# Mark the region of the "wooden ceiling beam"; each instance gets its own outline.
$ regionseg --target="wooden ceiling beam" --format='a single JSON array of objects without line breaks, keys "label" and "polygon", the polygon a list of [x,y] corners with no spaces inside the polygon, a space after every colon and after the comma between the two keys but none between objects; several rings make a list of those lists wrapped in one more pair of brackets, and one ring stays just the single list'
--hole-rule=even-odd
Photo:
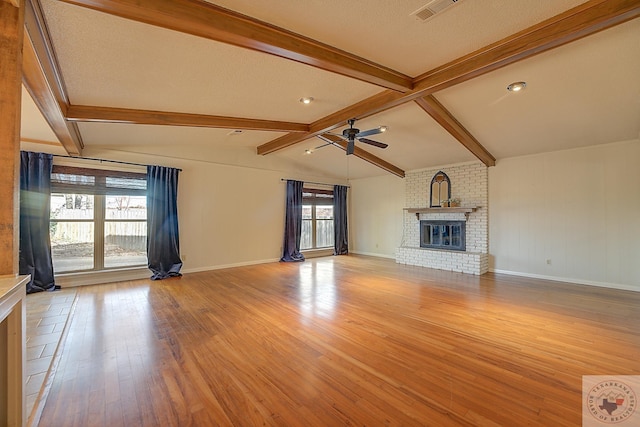
[{"label": "wooden ceiling beam", "polygon": [[309,131],[309,125],[300,123],[219,116],[158,111],[94,106],[71,105],[67,107],[66,116],[68,121],[79,122],[125,123],[130,124],[161,125],[218,128],[288,132],[296,133]]},{"label": "wooden ceiling beam", "polygon": [[29,37],[25,31],[23,54],[23,83],[33,99],[38,108],[67,153],[73,156],[78,156],[82,154],[83,145],[79,135],[74,129],[69,127],[65,119],[65,106],[59,104],[49,85]]},{"label": "wooden ceiling beam", "polygon": [[640,16],[640,0],[591,0],[503,39],[414,78],[414,91],[410,94],[428,95],[528,58],[628,21]]},{"label": "wooden ceiling beam", "polygon": [[486,148],[480,144],[476,138],[432,95],[429,95],[425,97],[416,99],[415,102],[438,123],[463,145],[473,154],[488,167],[495,166],[496,160]]},{"label": "wooden ceiling beam", "polygon": [[25,5],[25,25],[23,55],[23,83],[38,108],[62,145],[69,155],[78,156],[82,153],[83,143],[76,125],[68,123],[65,118],[68,100],[65,90],[44,22],[39,2],[35,0],[26,0]]},{"label": "wooden ceiling beam", "polygon": [[400,93],[392,91],[384,91],[347,108],[336,112],[310,124],[308,132],[300,134],[288,134],[261,145],[257,149],[257,154],[264,155],[274,152],[307,139],[329,131],[346,124],[347,120],[353,118],[358,119],[373,114],[372,112],[380,112],[387,108],[379,108],[389,105],[402,96]]},{"label": "wooden ceiling beam", "polygon": [[38,108],[67,153],[70,155],[77,156],[81,155],[83,146],[78,134],[68,127],[65,117],[64,105],[59,104],[52,91],[41,67],[30,39],[25,32],[23,56],[23,83]]},{"label": "wooden ceiling beam", "polygon": [[[402,169],[370,153],[356,145],[353,155],[399,177],[404,178],[406,172]],[[320,136],[347,151],[347,143],[348,142],[336,135],[325,133]]]},{"label": "wooden ceiling beam", "polygon": [[204,1],[182,0],[61,0],[67,3],[85,7],[124,18],[157,26],[277,56],[353,78],[396,91],[406,92],[412,89],[412,78],[403,74],[326,44]]},{"label": "wooden ceiling beam", "polygon": [[423,97],[503,67],[590,35],[640,16],[640,2],[636,0],[591,0],[577,7],[555,16],[529,28],[430,71],[414,79],[414,90],[404,93],[397,93],[386,91],[318,120],[318,126],[311,125],[309,134],[288,134],[257,147],[258,154],[268,154],[287,147],[341,125],[351,118],[365,118],[380,112]]}]

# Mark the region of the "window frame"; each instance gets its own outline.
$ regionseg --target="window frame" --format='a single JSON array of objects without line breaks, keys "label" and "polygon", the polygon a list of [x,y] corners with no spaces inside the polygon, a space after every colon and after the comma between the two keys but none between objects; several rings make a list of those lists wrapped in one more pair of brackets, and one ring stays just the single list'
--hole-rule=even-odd
[{"label": "window frame", "polygon": [[318,247],[317,240],[318,221],[335,221],[335,213],[332,209],[333,214],[331,219],[317,219],[316,207],[321,206],[334,206],[334,194],[333,190],[318,189],[312,188],[303,188],[303,197],[302,206],[311,205],[311,219],[302,219],[302,221],[311,221],[311,247],[304,248],[300,247],[302,252],[309,251],[316,251],[332,249],[335,243],[335,236],[332,236],[332,241],[329,246]]},{"label": "window frame", "polygon": [[[86,168],[62,165],[53,165],[50,195],[59,194],[84,194],[93,196],[93,219],[50,218],[50,223],[93,223],[93,269],[78,269],[62,271],[56,274],[85,273],[142,267],[146,267],[146,262],[135,263],[112,267],[105,267],[105,227],[106,223],[129,222],[147,223],[147,219],[106,219],[106,200],[108,196],[146,196],[146,173],[114,170]],[[110,185],[108,178],[119,179],[125,178],[143,181],[145,189]],[[94,177],[93,184],[65,182],[55,177],[60,174]]]}]

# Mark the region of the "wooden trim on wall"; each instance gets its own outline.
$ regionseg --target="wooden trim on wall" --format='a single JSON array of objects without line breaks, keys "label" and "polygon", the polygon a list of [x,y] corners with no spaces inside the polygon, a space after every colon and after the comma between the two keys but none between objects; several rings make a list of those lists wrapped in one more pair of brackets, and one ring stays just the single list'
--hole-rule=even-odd
[{"label": "wooden trim on wall", "polygon": [[334,47],[275,26],[204,1],[174,0],[61,0],[67,3],[85,7],[102,12],[145,23],[277,56],[336,73],[394,90],[404,92],[412,89],[412,78],[406,75]]},{"label": "wooden trim on wall", "polygon": [[299,132],[308,132],[309,128],[308,124],[289,122],[207,115],[146,110],[79,105],[71,105],[67,108],[66,115],[67,120],[75,122],[92,122],[161,125],[183,126],[217,128],[273,131],[298,133]]},{"label": "wooden trim on wall", "polygon": [[[24,7],[15,7],[7,2],[1,1],[0,6],[0,67],[0,194],[2,202],[0,206],[0,276],[18,274],[19,230],[19,201],[20,161],[19,146],[21,115],[21,80],[22,50],[24,26]],[[8,396],[0,390],[0,425],[20,425],[25,419],[15,412],[14,403],[22,404],[24,396]],[[0,381],[0,387],[6,386],[6,381]],[[7,399],[11,399],[10,405]]]},{"label": "wooden trim on wall", "polygon": [[415,102],[418,105],[448,132],[488,167],[495,166],[496,159],[489,152],[432,94],[424,97],[416,99]]}]

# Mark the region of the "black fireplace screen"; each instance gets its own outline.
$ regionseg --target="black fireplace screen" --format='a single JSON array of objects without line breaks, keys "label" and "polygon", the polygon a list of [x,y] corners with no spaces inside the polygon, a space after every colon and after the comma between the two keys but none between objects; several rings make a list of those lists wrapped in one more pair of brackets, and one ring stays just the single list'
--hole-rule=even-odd
[{"label": "black fireplace screen", "polygon": [[466,247],[465,242],[465,221],[442,221],[420,220],[420,247],[427,248],[434,248],[452,250],[465,251]]}]

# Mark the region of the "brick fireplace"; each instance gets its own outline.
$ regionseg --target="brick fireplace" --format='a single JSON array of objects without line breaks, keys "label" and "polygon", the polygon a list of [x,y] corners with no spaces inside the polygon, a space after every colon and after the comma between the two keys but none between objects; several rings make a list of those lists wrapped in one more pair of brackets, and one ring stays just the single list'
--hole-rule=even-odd
[{"label": "brick fireplace", "polygon": [[[488,271],[488,171],[486,166],[479,162],[475,162],[452,166],[410,172],[405,176],[406,188],[406,207],[404,212],[403,239],[401,246],[396,249],[396,263],[481,275]],[[436,249],[421,247],[420,234],[421,221],[465,221],[465,239],[466,243],[464,251],[456,250]],[[435,208],[429,209],[431,180],[440,170],[450,178],[451,198],[460,198],[462,208]]]}]

